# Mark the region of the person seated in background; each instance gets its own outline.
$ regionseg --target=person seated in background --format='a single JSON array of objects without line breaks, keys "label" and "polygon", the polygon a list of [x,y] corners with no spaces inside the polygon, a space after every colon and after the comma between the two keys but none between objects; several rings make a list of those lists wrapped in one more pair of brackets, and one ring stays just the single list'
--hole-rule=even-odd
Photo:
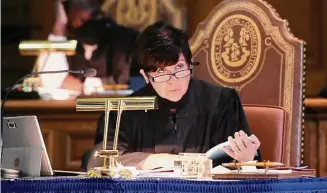
[{"label": "person seated in background", "polygon": [[[95,0],[74,0],[70,1],[56,0],[54,1],[55,15],[55,21],[51,32],[48,37],[48,41],[64,41],[68,39],[74,39],[76,29],[82,26],[87,20],[94,18],[100,18],[104,17],[104,15],[100,8],[101,5],[99,1]],[[52,89],[55,91],[56,88],[62,88],[70,90],[75,90],[80,91],[82,87],[81,81],[77,78],[67,73],[60,73],[56,74],[44,74],[40,75],[41,83],[42,87]],[[53,52],[55,53],[41,53],[38,57],[36,63],[37,63],[38,71],[67,70],[69,69],[69,67],[65,53]]]},{"label": "person seated in background", "polygon": [[[68,57],[68,61],[70,69],[75,70],[79,70],[85,68],[93,68],[97,70],[97,77],[101,78],[103,84],[129,84],[130,68],[136,63],[132,56],[132,49],[139,34],[137,30],[119,25],[109,18],[102,18],[100,19],[92,19],[83,24],[81,27],[76,30],[76,39],[78,43],[76,55]],[[84,76],[76,76],[83,80]]]},{"label": "person seated in background", "polygon": [[[157,22],[144,30],[139,37],[136,44],[136,54],[140,67],[140,71],[147,85],[130,96],[158,96],[159,110],[146,111],[124,111],[121,118],[118,148],[120,155],[117,161],[126,166],[135,166],[140,169],[152,169],[160,167],[169,167],[173,165],[173,161],[177,158],[177,154],[181,152],[204,153],[213,147],[225,141],[229,141],[232,149],[223,149],[229,156],[214,161],[214,165],[234,160],[243,161],[260,160],[260,152],[255,157],[261,142],[251,133],[237,91],[231,88],[218,87],[192,77],[192,56],[186,35],[180,30],[162,22]],[[108,149],[112,149],[116,116],[114,112],[110,115],[108,141]],[[93,147],[91,155],[97,150],[102,149],[102,142],[104,121],[102,116],[96,137],[97,144]],[[104,159],[91,157],[88,162],[87,168],[102,166]],[[252,143],[248,136],[252,137]]]},{"label": "person seated in background", "polygon": [[[105,16],[101,9],[101,1],[85,0],[77,0],[69,1],[69,5],[64,6],[62,0],[56,0],[56,20],[53,27],[53,32],[50,34],[48,39],[52,41],[61,41],[69,39],[77,39],[77,44],[76,55],[67,57],[64,53],[42,53],[38,58],[38,71],[57,70],[63,70],[67,69],[74,70],[81,70],[85,68],[93,68],[97,70],[97,77],[101,78],[102,84],[128,84],[133,61],[131,53],[131,49],[138,35],[136,30],[119,25],[109,18]],[[85,77],[66,73],[60,74],[46,74],[40,75],[42,85],[46,87],[55,88],[62,88],[70,90],[82,91]]]}]

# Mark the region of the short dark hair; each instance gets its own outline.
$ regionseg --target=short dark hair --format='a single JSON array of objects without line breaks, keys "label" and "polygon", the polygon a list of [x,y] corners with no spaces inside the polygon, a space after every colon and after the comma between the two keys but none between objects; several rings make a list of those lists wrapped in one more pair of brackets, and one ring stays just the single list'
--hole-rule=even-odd
[{"label": "short dark hair", "polygon": [[146,72],[152,72],[156,70],[161,67],[174,65],[178,60],[181,52],[184,56],[186,61],[190,66],[191,62],[192,56],[189,45],[187,35],[181,30],[176,28],[171,25],[161,21],[147,27],[140,35],[137,41],[136,46],[136,56],[141,68]]},{"label": "short dark hair", "polygon": [[104,14],[102,10],[101,9],[101,5],[103,4],[104,0],[70,0],[68,1],[63,1],[64,8],[66,13],[68,13],[71,11],[72,7],[78,8],[82,10],[90,10],[92,14],[92,17],[95,18],[99,16],[103,16]]}]

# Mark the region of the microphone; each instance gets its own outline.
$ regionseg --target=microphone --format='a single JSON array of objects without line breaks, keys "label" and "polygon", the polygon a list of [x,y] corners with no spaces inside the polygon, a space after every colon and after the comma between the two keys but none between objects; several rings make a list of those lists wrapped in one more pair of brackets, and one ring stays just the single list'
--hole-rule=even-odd
[{"label": "microphone", "polygon": [[1,152],[0,154],[2,160],[2,151],[3,143],[2,139],[3,133],[3,124],[4,110],[4,106],[7,98],[9,94],[16,85],[20,82],[26,78],[37,75],[42,74],[62,73],[66,73],[79,74],[83,75],[87,77],[92,77],[96,76],[97,72],[95,69],[91,68],[86,68],[82,70],[67,70],[49,71],[43,71],[35,72],[28,74],[21,78],[17,81],[11,86],[9,88],[6,92],[2,101],[1,106],[1,140],[0,144],[1,148]]},{"label": "microphone", "polygon": [[171,116],[170,117],[172,123],[173,123],[175,131],[176,131],[177,127],[176,123],[177,119],[176,114],[176,109],[170,109]]},{"label": "microphone", "polygon": [[78,71],[72,70],[68,70],[69,73],[77,74],[81,74],[85,76],[86,77],[92,77],[96,76],[97,72],[94,68],[86,68],[82,70],[76,70]]}]

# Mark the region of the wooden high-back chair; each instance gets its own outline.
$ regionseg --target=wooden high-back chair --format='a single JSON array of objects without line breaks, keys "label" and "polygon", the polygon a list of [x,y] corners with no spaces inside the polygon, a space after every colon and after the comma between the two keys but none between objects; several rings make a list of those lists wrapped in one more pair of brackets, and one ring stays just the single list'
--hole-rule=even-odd
[{"label": "wooden high-back chair", "polygon": [[201,62],[194,70],[194,76],[214,84],[235,88],[239,92],[249,123],[251,131],[258,136],[262,143],[260,149],[264,160],[279,161],[292,166],[301,164],[302,139],[304,88],[303,56],[304,42],[293,36],[289,30],[287,20],[282,20],[271,6],[262,0],[225,0],[214,8],[207,18],[199,24],[190,42],[191,49],[194,61]]}]

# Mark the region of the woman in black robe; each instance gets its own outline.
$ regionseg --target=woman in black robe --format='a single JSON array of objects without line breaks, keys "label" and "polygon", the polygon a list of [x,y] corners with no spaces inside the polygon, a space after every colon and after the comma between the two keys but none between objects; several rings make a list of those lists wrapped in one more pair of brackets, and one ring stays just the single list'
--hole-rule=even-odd
[{"label": "woman in black robe", "polygon": [[[191,77],[192,69],[192,56],[189,46],[187,36],[181,31],[165,23],[159,22],[143,30],[137,42],[136,55],[140,64],[140,71],[148,85],[134,93],[133,96],[157,96],[159,100],[159,109],[150,111],[124,111],[122,115],[118,143],[118,149],[120,153],[119,160],[124,166],[136,166],[142,169],[150,169],[171,166],[178,153],[183,152],[204,153],[218,144],[229,140],[232,149],[223,149],[227,156],[214,161],[214,165],[234,160],[243,161],[250,161],[254,159],[260,159],[260,154],[255,157],[261,142],[252,134],[253,143],[249,138],[251,134],[238,94],[234,89],[216,86]],[[111,112],[108,140],[108,148],[112,148],[116,114]],[[102,120],[99,125],[96,141],[93,151],[101,149],[102,143],[104,121]],[[96,159],[90,158],[88,168],[102,165],[102,159]]]}]

